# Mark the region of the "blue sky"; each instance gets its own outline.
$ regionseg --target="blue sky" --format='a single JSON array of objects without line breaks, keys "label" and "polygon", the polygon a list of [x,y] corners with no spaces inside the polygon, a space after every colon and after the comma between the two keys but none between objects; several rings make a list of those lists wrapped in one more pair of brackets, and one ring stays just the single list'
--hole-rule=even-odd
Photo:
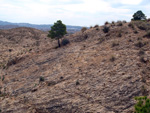
[{"label": "blue sky", "polygon": [[103,25],[105,21],[109,21],[109,22],[113,21],[122,20],[130,21],[134,13],[139,10],[142,10],[149,19],[150,17],[150,1],[148,0],[0,0],[0,20],[4,21],[15,22],[22,22],[36,24],[52,24],[58,20],[62,20],[63,23],[67,25],[91,26],[92,26],[96,24]]}]

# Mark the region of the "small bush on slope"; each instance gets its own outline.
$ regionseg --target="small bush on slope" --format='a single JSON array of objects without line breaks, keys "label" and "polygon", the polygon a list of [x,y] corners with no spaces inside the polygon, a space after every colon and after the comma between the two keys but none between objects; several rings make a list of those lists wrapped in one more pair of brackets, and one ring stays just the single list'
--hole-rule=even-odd
[{"label": "small bush on slope", "polygon": [[134,108],[135,106],[135,112],[133,113],[150,113],[150,101],[146,96],[144,97],[135,97],[135,100],[138,101],[135,105]]},{"label": "small bush on slope", "polygon": [[109,27],[105,26],[104,25],[103,31],[104,33],[108,33],[109,31]]},{"label": "small bush on slope", "polygon": [[67,39],[63,39],[61,43],[62,46],[64,46],[70,43],[71,42]]}]

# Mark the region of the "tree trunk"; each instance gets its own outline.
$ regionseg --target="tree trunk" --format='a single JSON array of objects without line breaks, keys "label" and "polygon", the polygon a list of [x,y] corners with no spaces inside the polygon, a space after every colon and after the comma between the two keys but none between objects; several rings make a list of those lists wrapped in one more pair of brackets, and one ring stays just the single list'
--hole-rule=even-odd
[{"label": "tree trunk", "polygon": [[58,39],[58,47],[61,47],[59,37]]}]

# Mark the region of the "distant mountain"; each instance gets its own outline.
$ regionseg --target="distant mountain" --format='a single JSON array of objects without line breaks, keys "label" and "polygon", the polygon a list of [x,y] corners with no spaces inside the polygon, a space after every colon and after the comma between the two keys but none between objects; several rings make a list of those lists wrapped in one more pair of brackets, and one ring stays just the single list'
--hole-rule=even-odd
[{"label": "distant mountain", "polygon": [[[20,27],[29,27],[37,29],[44,31],[49,31],[51,26],[53,25],[51,24],[42,24],[40,25],[36,24],[22,23],[13,23],[4,21],[0,21],[0,29],[8,29]],[[78,31],[80,31],[82,27],[80,26],[73,26],[67,25],[67,31],[71,33]]]}]

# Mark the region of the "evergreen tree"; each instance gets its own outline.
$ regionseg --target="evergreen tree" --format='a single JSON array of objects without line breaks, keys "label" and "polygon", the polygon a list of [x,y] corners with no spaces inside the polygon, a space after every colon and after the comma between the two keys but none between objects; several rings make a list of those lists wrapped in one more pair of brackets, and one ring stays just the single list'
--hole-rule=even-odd
[{"label": "evergreen tree", "polygon": [[133,20],[146,20],[146,17],[144,13],[140,10],[138,11],[135,13],[134,13],[132,21]]},{"label": "evergreen tree", "polygon": [[59,20],[55,23],[53,24],[55,25],[51,26],[51,30],[49,32],[48,37],[52,38],[50,39],[54,39],[58,40],[58,47],[60,47],[61,46],[60,41],[59,39],[63,37],[67,32],[66,31],[66,25],[61,22],[63,21]]}]

